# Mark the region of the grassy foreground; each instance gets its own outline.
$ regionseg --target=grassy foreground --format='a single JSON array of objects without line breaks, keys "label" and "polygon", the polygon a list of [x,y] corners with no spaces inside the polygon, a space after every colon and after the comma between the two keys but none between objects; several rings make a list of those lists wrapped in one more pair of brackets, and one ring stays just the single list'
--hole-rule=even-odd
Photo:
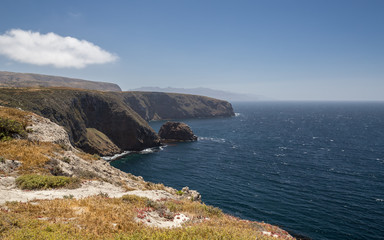
[{"label": "grassy foreground", "polygon": [[278,228],[267,224],[241,220],[224,214],[218,210],[200,203],[186,200],[180,201],[175,200],[158,202],[161,207],[167,207],[175,212],[182,212],[192,216],[192,221],[188,222],[183,228],[161,229],[148,227],[143,223],[135,221],[138,212],[153,205],[149,199],[133,196],[125,196],[121,198],[110,198],[101,195],[78,200],[70,199],[47,200],[25,203],[6,203],[6,210],[0,211],[0,239],[7,239],[277,239],[270,236],[263,235],[261,231],[268,231],[279,235],[281,240],[286,233]]}]

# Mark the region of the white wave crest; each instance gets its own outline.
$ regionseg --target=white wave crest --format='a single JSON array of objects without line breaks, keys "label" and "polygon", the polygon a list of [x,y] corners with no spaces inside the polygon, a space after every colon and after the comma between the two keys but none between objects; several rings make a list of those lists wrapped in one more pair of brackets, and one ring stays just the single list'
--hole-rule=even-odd
[{"label": "white wave crest", "polygon": [[204,137],[199,137],[199,140],[202,141],[210,141],[220,143],[225,143],[226,141],[225,139],[221,138]]},{"label": "white wave crest", "polygon": [[101,157],[103,160],[108,161],[113,161],[121,158],[129,154],[131,152],[129,151],[124,151],[124,152],[117,154],[116,154],[112,156],[107,156]]}]

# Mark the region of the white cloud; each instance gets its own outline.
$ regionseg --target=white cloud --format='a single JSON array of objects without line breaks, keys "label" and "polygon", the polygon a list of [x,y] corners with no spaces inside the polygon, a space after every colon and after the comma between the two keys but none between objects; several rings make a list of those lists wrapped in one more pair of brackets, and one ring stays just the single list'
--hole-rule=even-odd
[{"label": "white cloud", "polygon": [[59,68],[83,68],[91,64],[101,64],[111,62],[117,60],[117,56],[104,50],[92,43],[84,40],[80,40],[72,37],[63,37],[53,33],[41,34],[38,32],[26,31],[18,29],[13,29],[0,36],[0,54],[4,55],[11,59],[19,62],[40,65],[52,65]]}]

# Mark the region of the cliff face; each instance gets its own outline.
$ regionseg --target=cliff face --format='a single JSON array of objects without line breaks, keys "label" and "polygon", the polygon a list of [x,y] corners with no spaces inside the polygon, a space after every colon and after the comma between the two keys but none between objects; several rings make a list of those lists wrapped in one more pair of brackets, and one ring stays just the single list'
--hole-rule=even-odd
[{"label": "cliff face", "polygon": [[202,96],[184,94],[153,92],[121,92],[124,102],[140,115],[140,116],[146,120],[163,120],[174,119],[197,118],[222,117],[227,117],[234,116],[234,112],[232,106],[229,102],[225,101]]},{"label": "cliff face", "polygon": [[44,75],[38,74],[22,73],[6,72],[0,71],[0,87],[63,87],[67,87],[84,89],[106,91],[121,91],[120,87],[116,84],[104,82],[99,82],[77,79],[55,76]]},{"label": "cliff face", "polygon": [[31,111],[48,118],[65,128],[69,134],[71,142],[76,146],[90,153],[97,153],[103,155],[109,155],[117,153],[123,150],[138,150],[159,145],[159,140],[157,135],[141,117],[122,101],[122,97],[116,93],[57,88],[43,89],[18,89],[0,88],[0,105],[16,107]]},{"label": "cliff face", "polygon": [[0,105],[18,108],[31,111],[47,118],[64,127],[69,134],[71,143],[89,153],[96,153],[102,155],[112,155],[127,150],[140,150],[160,145],[160,139],[144,119],[149,120],[216,117],[233,116],[233,110],[231,104],[225,101],[199,96],[180,94],[133,92],[108,92],[63,88],[0,88]]}]

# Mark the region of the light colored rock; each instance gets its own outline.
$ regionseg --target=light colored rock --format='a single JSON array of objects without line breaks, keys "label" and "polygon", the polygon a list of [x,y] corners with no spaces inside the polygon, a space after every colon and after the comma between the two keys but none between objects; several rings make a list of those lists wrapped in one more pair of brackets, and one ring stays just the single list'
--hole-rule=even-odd
[{"label": "light colored rock", "polygon": [[155,201],[169,199],[176,199],[178,198],[174,195],[170,194],[170,193],[163,190],[133,190],[135,191],[130,191],[125,194],[132,195],[134,195],[142,197],[145,197]]},{"label": "light colored rock", "polygon": [[183,193],[183,198],[186,198],[190,200],[197,201],[201,201],[201,197],[200,193],[194,190],[190,190],[189,187],[185,187],[181,190]]},{"label": "light colored rock", "polygon": [[27,202],[32,200],[53,199],[62,198],[65,196],[72,196],[77,199],[101,194],[114,198],[118,198],[128,194],[131,195],[136,195],[142,197],[146,197],[154,201],[165,199],[175,199],[176,197],[165,191],[161,190],[145,190],[127,191],[122,188],[106,182],[100,181],[86,181],[81,184],[81,187],[74,189],[61,189],[39,190],[21,190],[16,188],[14,177],[0,177],[0,205],[5,203],[8,201]]},{"label": "light colored rock", "polygon": [[6,174],[11,174],[15,173],[16,169],[22,164],[18,161],[14,160],[9,160],[5,159],[2,161],[0,161],[0,172],[2,172]]},{"label": "light colored rock", "polygon": [[188,222],[190,219],[189,217],[183,214],[176,214],[172,220],[170,220],[160,216],[158,212],[154,211],[149,211],[145,213],[145,217],[143,218],[136,218],[135,220],[144,224],[151,227],[166,228],[173,228],[182,227],[184,223]]},{"label": "light colored rock", "polygon": [[73,148],[71,144],[67,133],[64,128],[60,126],[46,118],[41,117],[35,114],[29,115],[32,125],[27,127],[27,130],[29,130],[28,139],[33,141],[50,142],[56,143],[69,149]]}]

